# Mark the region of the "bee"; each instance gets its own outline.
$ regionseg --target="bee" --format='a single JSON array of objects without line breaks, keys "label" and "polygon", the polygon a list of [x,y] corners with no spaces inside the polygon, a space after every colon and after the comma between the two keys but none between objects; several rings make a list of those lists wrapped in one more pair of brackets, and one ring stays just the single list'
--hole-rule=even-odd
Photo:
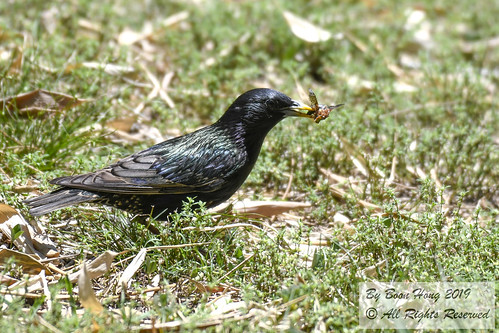
[{"label": "bee", "polygon": [[317,98],[315,94],[312,89],[309,89],[309,98],[311,105],[312,110],[308,111],[307,115],[312,115],[313,117],[315,122],[318,123],[323,120],[327,118],[332,110],[340,107],[344,105],[344,104],[333,105],[327,106],[329,105],[323,105],[318,103]]}]

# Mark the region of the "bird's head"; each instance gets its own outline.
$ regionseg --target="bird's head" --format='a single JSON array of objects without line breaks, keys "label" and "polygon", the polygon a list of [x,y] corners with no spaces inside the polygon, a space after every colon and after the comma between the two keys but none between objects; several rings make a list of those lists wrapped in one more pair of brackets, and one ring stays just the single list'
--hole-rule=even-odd
[{"label": "bird's head", "polygon": [[276,125],[279,121],[288,116],[292,116],[314,118],[306,112],[313,110],[310,106],[292,99],[286,95],[275,90],[264,88],[259,88],[248,91],[239,96],[228,109],[225,114],[218,121],[236,124],[241,124],[248,129],[257,129],[261,131],[269,130]]}]

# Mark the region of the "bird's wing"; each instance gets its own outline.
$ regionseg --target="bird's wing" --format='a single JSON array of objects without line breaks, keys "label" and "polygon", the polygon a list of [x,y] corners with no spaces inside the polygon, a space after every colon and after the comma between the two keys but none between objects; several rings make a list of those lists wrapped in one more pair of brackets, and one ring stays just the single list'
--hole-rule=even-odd
[{"label": "bird's wing", "polygon": [[237,167],[240,163],[241,156],[235,151],[228,149],[204,149],[200,146],[199,149],[180,151],[168,154],[153,154],[150,149],[127,157],[99,171],[81,175],[57,178],[51,181],[52,184],[98,192],[129,194],[183,194],[197,192],[210,192],[220,189],[225,182],[225,178],[236,172]]}]

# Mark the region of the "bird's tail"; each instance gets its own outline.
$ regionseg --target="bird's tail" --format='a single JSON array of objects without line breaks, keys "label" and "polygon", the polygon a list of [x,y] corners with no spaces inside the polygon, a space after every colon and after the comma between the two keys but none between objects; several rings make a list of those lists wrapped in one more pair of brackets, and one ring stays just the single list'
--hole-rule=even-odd
[{"label": "bird's tail", "polygon": [[30,206],[30,214],[34,216],[39,216],[61,208],[85,202],[95,201],[99,196],[94,193],[79,189],[66,188],[62,188],[47,194],[25,200],[24,203]]}]

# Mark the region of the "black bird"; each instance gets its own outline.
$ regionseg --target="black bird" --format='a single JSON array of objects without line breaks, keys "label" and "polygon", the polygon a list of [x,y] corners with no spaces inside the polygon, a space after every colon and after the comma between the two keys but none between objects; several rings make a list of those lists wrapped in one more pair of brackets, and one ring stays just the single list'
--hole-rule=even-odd
[{"label": "black bird", "polygon": [[218,205],[232,196],[247,178],[257,159],[265,136],[279,121],[288,116],[293,116],[313,118],[311,107],[296,101],[282,93],[271,89],[253,89],[239,96],[217,122],[194,132],[159,143],[145,150],[138,152],[100,170],[90,173],[53,179],[50,183],[61,187],[53,192],[24,201],[31,207],[30,214],[37,216],[71,205],[87,202],[97,203],[112,206],[137,214],[148,214],[164,221],[168,214],[182,207],[182,203],[188,196],[204,202],[208,208]]}]

